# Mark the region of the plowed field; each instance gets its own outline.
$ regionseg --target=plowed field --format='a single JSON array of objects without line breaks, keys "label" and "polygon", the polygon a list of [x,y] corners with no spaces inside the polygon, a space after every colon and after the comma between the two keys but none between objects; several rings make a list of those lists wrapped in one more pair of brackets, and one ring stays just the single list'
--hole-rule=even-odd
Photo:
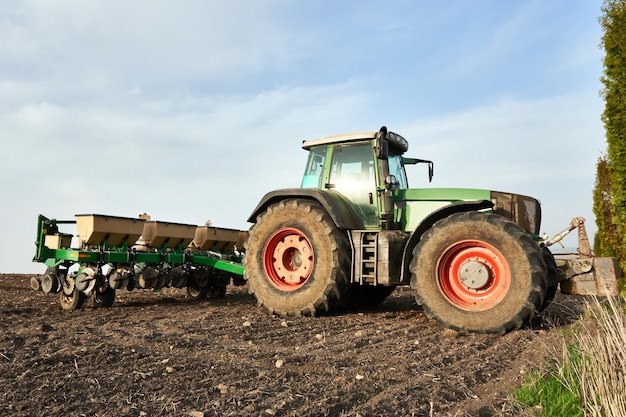
[{"label": "plowed field", "polygon": [[409,288],[399,288],[376,309],[344,312],[325,317],[282,318],[272,316],[255,304],[246,287],[229,287],[225,298],[191,301],[183,290],[139,291],[119,291],[112,308],[94,308],[88,299],[81,310],[66,312],[60,309],[57,296],[31,290],[28,275],[0,275],[0,415],[13,416],[348,416],[462,416],[515,415],[507,393],[520,384],[525,373],[556,354],[563,329],[579,317],[582,306],[581,298],[558,295],[546,312],[527,327],[503,336],[459,333],[441,328],[418,307]]}]

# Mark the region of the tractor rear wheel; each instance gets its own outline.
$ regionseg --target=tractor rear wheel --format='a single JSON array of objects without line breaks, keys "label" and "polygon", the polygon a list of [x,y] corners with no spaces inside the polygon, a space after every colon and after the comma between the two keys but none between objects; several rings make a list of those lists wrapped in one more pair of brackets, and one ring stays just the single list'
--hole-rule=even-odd
[{"label": "tractor rear wheel", "polygon": [[289,199],[273,204],[262,214],[258,216],[256,224],[251,227],[246,245],[245,276],[249,283],[249,290],[256,298],[259,305],[263,305],[272,313],[280,315],[309,316],[324,314],[338,307],[349,286],[350,261],[351,257],[347,235],[338,228],[320,204],[314,201],[302,199]]},{"label": "tractor rear wheel", "polygon": [[496,214],[479,212],[457,213],[439,221],[423,235],[420,242],[415,248],[410,266],[412,287],[416,290],[416,300],[430,317],[435,319],[443,326],[452,329],[486,333],[503,333],[520,327],[526,321],[531,319],[543,303],[547,285],[547,270],[540,249],[527,232],[516,224]]},{"label": "tractor rear wheel", "polygon": [[556,295],[560,274],[562,274],[557,266],[554,256],[546,246],[542,245],[541,244],[540,249],[545,263],[547,268],[547,285],[543,303],[538,312],[542,312],[549,305]]}]

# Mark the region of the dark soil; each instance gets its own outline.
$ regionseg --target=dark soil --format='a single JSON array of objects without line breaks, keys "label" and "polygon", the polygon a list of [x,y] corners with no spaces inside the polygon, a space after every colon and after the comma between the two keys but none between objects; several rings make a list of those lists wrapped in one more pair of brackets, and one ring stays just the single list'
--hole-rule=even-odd
[{"label": "dark soil", "polygon": [[15,416],[315,416],[484,416],[517,414],[510,400],[509,390],[519,386],[525,375],[559,353],[563,329],[578,319],[582,310],[581,298],[558,295],[549,308],[528,327],[502,336],[459,333],[441,328],[417,306],[410,288],[399,288],[375,310],[346,312],[326,317],[281,318],[270,315],[257,306],[245,287],[229,287],[225,298],[197,302],[186,298],[185,290],[119,291],[112,308],[94,308],[88,299],[81,310],[66,312],[60,309],[57,296],[31,290],[28,275],[0,275],[0,415]]}]

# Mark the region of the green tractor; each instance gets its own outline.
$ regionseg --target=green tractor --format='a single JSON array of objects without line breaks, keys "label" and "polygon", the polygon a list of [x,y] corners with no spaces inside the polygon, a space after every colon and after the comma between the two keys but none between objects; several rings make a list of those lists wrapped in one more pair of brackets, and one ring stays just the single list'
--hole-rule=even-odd
[{"label": "green tractor", "polygon": [[480,189],[409,188],[405,169],[406,165],[425,164],[431,181],[434,167],[431,161],[406,157],[408,141],[383,127],[378,131],[334,136],[303,142],[303,148],[309,152],[301,188],[276,190],[265,195],[249,218],[252,225],[246,244],[245,277],[258,303],[274,314],[292,316],[325,314],[345,306],[370,307],[382,302],[398,285],[410,285],[424,311],[444,327],[475,332],[502,333],[518,328],[548,304],[556,292],[558,276],[554,258],[538,237],[541,218],[540,203],[532,197]]},{"label": "green tractor", "polygon": [[[322,315],[341,308],[369,308],[381,303],[399,285],[410,285],[426,313],[447,328],[477,332],[502,333],[518,328],[547,306],[556,293],[605,296],[618,295],[621,272],[615,258],[593,257],[582,218],[574,218],[567,229],[550,239],[538,236],[541,217],[539,201],[528,196],[478,189],[409,189],[405,169],[406,165],[425,164],[432,181],[433,162],[404,156],[408,149],[407,140],[383,127],[379,131],[327,137],[302,143],[309,154],[301,188],[277,190],[266,194],[248,219],[253,225],[248,232],[222,228],[151,220],[145,213],[136,218],[94,214],[77,214],[73,220],[52,219],[39,215],[34,261],[47,264],[46,274],[31,279],[33,289],[59,295],[61,307],[70,311],[80,308],[86,296],[91,296],[95,307],[112,306],[116,290],[184,288],[193,300],[223,296],[229,283],[238,286],[248,284],[258,303],[277,315]],[[573,230],[578,230],[579,253],[555,259],[548,248]],[[77,236],[58,228],[76,224]]]}]

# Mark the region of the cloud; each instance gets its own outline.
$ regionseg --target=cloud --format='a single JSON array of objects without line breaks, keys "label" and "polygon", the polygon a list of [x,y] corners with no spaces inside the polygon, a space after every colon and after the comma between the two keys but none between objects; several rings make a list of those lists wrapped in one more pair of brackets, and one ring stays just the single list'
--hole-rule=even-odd
[{"label": "cloud", "polygon": [[[403,2],[300,3],[253,0],[242,2],[187,0],[175,3],[164,1],[83,1],[7,0],[0,8],[0,132],[7,151],[0,153],[1,231],[12,239],[0,240],[0,272],[21,271],[32,251],[37,213],[65,219],[86,211],[132,217],[145,210],[158,219],[199,224],[210,218],[217,226],[247,228],[246,218],[266,191],[299,185],[306,155],[300,148],[302,140],[351,131],[375,130],[384,124],[411,140],[411,155],[436,160],[435,186],[472,187],[503,189],[537,196],[543,201],[547,230],[561,229],[561,216],[587,215],[595,160],[603,148],[598,89],[599,65],[592,52],[570,53],[596,48],[597,23],[584,24],[573,6],[563,13],[555,6],[466,6],[461,1],[448,8]],[[426,174],[418,169],[410,174],[414,186],[425,185]],[[531,64],[520,68],[513,55]],[[560,59],[545,60],[546,50]],[[568,33],[582,33],[570,43]],[[541,37],[530,30],[542,26]]]},{"label": "cloud", "polygon": [[[302,140],[348,130],[359,124],[361,113],[372,104],[357,82],[317,87],[282,88],[253,95],[230,96],[217,99],[201,96],[179,97],[157,100],[144,99],[120,108],[92,106],[63,105],[46,102],[25,105],[10,112],[0,113],[4,139],[15,144],[13,152],[0,155],[3,197],[11,204],[4,206],[1,223],[5,232],[16,237],[12,242],[2,241],[3,258],[16,260],[31,252],[37,214],[71,220],[76,213],[94,213],[133,217],[142,212],[148,212],[156,219],[176,222],[200,224],[209,219],[219,226],[247,229],[246,219],[263,194],[277,188],[298,187],[306,156],[301,147]],[[23,261],[11,261],[8,265],[23,265]]]},{"label": "cloud", "polygon": [[[587,219],[587,227],[590,234],[595,233],[594,217],[591,209],[596,161],[605,148],[603,131],[600,119],[602,104],[596,90],[574,94],[531,100],[503,99],[488,105],[428,119],[419,119],[400,128],[411,142],[409,154],[435,160],[435,178],[431,186],[451,187],[484,188],[530,195],[542,201],[544,216],[542,230],[552,235],[565,228],[571,218],[581,215]],[[413,187],[425,185],[426,173],[410,173]]]},{"label": "cloud", "polygon": [[[173,3],[165,1],[110,2],[98,1],[78,2],[61,0],[53,3],[42,1],[27,1],[13,4],[13,8],[4,12],[5,29],[0,29],[0,37],[5,40],[0,46],[5,62],[11,64],[2,71],[6,75],[10,70],[27,69],[23,76],[12,74],[18,78],[55,78],[59,81],[73,79],[79,83],[100,78],[111,84],[122,81],[157,83],[171,88],[170,82],[181,82],[181,77],[200,79],[219,77],[223,80],[237,80],[244,75],[285,65],[290,60],[297,56],[297,50],[291,47],[284,32],[286,26],[281,23],[281,9],[276,7],[281,3],[250,1],[243,3],[188,1]],[[41,63],[36,67],[29,66],[34,61]]]}]

